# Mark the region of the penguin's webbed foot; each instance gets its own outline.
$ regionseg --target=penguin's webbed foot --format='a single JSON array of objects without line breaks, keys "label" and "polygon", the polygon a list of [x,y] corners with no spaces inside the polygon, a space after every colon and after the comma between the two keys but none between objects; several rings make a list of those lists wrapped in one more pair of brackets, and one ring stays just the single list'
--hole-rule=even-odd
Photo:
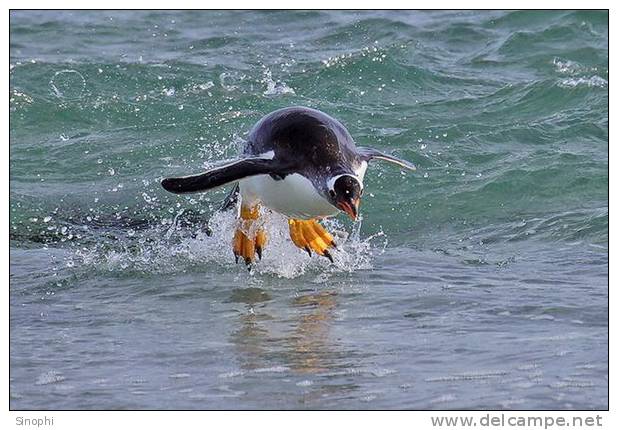
[{"label": "penguin's webbed foot", "polygon": [[245,263],[250,269],[257,253],[259,259],[261,259],[263,250],[267,240],[266,232],[261,227],[255,230],[253,224],[259,219],[259,206],[251,207],[241,206],[241,210],[239,222],[236,229],[233,241],[233,252],[235,256],[236,264],[241,257]]},{"label": "penguin's webbed foot", "polygon": [[310,220],[288,219],[290,236],[294,244],[301,249],[305,250],[311,257],[312,251],[327,258],[332,262],[334,261],[328,248],[337,247],[332,236],[317,220]]}]

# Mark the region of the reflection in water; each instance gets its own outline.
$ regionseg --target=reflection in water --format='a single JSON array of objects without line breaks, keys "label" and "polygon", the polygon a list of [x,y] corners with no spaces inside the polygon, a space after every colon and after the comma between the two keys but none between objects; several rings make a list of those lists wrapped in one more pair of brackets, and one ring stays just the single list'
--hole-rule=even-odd
[{"label": "reflection in water", "polygon": [[330,341],[330,325],[336,305],[336,292],[321,292],[298,297],[292,301],[292,305],[301,311],[299,317],[294,334],[289,339],[290,349],[287,355],[290,362],[290,367],[300,373],[319,373],[327,370],[334,354],[333,345]]},{"label": "reflection in water", "polygon": [[[267,329],[265,325],[266,321],[272,320],[272,317],[263,311],[264,303],[270,301],[271,297],[263,290],[259,288],[235,289],[231,296],[230,301],[234,302],[245,303],[247,306],[247,312],[240,315],[240,328],[232,334],[232,341],[236,346],[238,350],[238,357],[240,361],[240,367],[244,370],[251,370],[268,366],[266,357],[268,350],[266,346],[271,340]],[[256,306],[261,307],[257,313],[254,310]]]},{"label": "reflection in water", "polygon": [[[297,386],[302,392],[299,402],[304,405],[311,405],[325,397],[341,397],[359,389],[357,385],[349,383],[341,384],[340,380],[333,377],[342,373],[352,373],[356,364],[350,362],[351,352],[343,349],[340,344],[333,340],[331,329],[337,308],[337,293],[333,291],[313,292],[277,302],[266,292],[258,288],[248,288],[235,290],[230,301],[246,304],[246,311],[239,316],[240,327],[233,333],[231,340],[236,345],[239,365],[244,372],[256,372],[281,373],[284,378],[291,376],[300,376]],[[263,384],[274,379],[260,379]]]},{"label": "reflection in water", "polygon": [[[276,308],[269,294],[260,288],[236,289],[229,300],[247,305],[246,311],[239,316],[240,328],[233,333],[232,340],[237,347],[239,360],[243,370],[249,370],[282,365],[299,373],[313,374],[333,370],[338,358],[345,357],[345,353],[339,350],[337,345],[332,343],[330,334],[331,324],[337,305],[337,293],[333,291],[315,292],[295,297],[289,302],[292,306],[282,309]],[[268,312],[276,312],[281,315],[273,316]]]}]

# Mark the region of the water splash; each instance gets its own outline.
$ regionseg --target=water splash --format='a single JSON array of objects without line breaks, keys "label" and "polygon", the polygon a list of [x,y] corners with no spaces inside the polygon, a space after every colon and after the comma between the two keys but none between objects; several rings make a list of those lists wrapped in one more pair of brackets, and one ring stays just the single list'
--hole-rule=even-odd
[{"label": "water splash", "polygon": [[267,97],[272,97],[289,94],[290,95],[295,95],[295,90],[282,81],[277,81],[273,80],[271,71],[266,68],[263,73],[263,77],[262,82],[266,85],[266,89],[262,94]]},{"label": "water splash", "polygon": [[[208,231],[201,226],[186,226],[180,220],[185,211],[181,210],[177,212],[170,225],[156,225],[138,233],[133,230],[121,241],[96,243],[90,247],[82,247],[68,258],[83,268],[115,272],[169,273],[182,272],[191,267],[217,267],[232,271],[245,271],[244,264],[235,264],[231,244],[236,224],[236,211],[216,212],[208,222]],[[309,273],[322,272],[327,278],[333,274],[371,269],[373,253],[383,251],[388,241],[383,232],[361,239],[360,235],[361,223],[356,223],[350,235],[342,227],[342,223],[335,219],[326,220],[324,224],[334,235],[339,247],[332,251],[334,264],[323,257],[315,255],[310,257],[303,251],[294,246],[289,237],[287,219],[278,213],[264,212],[263,217],[268,239],[262,260],[255,262],[250,271],[251,276],[267,275],[290,279]]]}]

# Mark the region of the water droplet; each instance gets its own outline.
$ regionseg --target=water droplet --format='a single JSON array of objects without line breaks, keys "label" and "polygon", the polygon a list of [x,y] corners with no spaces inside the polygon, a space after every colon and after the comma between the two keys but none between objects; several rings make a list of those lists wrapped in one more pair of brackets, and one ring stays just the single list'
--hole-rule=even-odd
[{"label": "water droplet", "polygon": [[143,192],[142,194],[142,198],[148,203],[152,203],[157,198],[151,198],[147,193]]},{"label": "water droplet", "polygon": [[52,218],[49,216],[47,216],[43,218],[43,222],[45,223],[49,223],[47,222],[51,221]]},{"label": "water droplet", "polygon": [[58,71],[55,73],[49,82],[49,84],[55,96],[59,98],[68,99],[77,99],[81,98],[86,87],[86,81],[83,75],[75,70],[67,69]]}]

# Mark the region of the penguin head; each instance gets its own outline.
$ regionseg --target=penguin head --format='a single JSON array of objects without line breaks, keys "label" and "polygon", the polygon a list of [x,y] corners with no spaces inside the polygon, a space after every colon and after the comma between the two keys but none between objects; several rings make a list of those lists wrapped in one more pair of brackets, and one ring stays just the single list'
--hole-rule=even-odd
[{"label": "penguin head", "polygon": [[329,202],[334,206],[348,214],[352,220],[356,220],[360,203],[360,199],[363,193],[363,184],[355,175],[347,174],[343,174],[331,178],[328,182],[328,194]]}]

